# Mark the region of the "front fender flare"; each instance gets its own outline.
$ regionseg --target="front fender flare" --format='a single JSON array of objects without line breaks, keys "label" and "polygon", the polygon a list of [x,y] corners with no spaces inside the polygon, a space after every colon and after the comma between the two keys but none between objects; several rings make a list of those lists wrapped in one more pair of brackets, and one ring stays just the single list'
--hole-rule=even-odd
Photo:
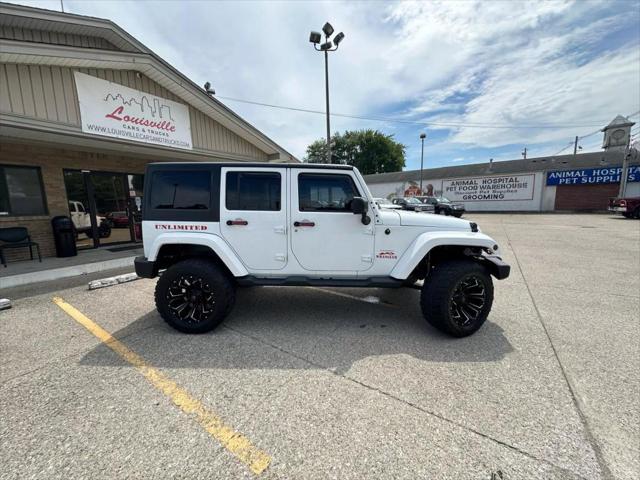
[{"label": "front fender flare", "polygon": [[193,233],[181,232],[179,234],[167,233],[162,233],[155,238],[150,248],[148,258],[149,261],[155,261],[159,251],[163,245],[175,244],[196,245],[204,246],[210,248],[221,260],[235,277],[240,277],[248,275],[248,271],[234,252],[222,237],[214,234]]},{"label": "front fender flare", "polygon": [[456,232],[448,231],[444,232],[427,232],[418,236],[402,255],[389,275],[395,279],[406,280],[415,268],[432,248],[440,246],[453,246],[476,247],[487,249],[492,249],[496,245],[496,241],[485,234],[473,232]]}]

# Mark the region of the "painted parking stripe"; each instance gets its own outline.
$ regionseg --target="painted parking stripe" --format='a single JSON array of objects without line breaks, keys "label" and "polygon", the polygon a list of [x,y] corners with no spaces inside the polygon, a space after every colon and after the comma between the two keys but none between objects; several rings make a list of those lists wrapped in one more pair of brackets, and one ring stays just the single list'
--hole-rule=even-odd
[{"label": "painted parking stripe", "polygon": [[216,413],[209,410],[198,400],[193,397],[185,390],[158,370],[149,364],[140,356],[74,307],[59,297],[54,297],[53,302],[92,334],[126,361],[137,368],[140,373],[158,390],[168,397],[181,411],[195,419],[205,430],[225,448],[234,455],[255,474],[260,474],[268,467],[271,461],[271,457],[256,447],[244,436],[226,424]]},{"label": "painted parking stripe", "polygon": [[325,288],[315,287],[306,287],[306,288],[345,298],[356,300],[361,302],[380,305],[387,307],[397,308],[397,306],[389,303],[383,302],[377,297],[372,296],[362,297],[357,296],[331,290]]}]

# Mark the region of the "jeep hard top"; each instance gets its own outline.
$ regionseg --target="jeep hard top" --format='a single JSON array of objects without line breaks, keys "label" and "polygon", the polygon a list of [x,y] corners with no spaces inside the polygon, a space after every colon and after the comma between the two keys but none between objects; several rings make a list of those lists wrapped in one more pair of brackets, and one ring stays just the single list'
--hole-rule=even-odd
[{"label": "jeep hard top", "polygon": [[459,337],[468,335],[480,328],[490,311],[493,299],[492,275],[500,280],[508,276],[510,267],[500,260],[497,242],[479,230],[475,223],[455,218],[378,207],[357,168],[339,165],[240,163],[154,163],[147,166],[144,190],[143,220],[144,256],[135,260],[136,274],[150,279],[159,275],[154,299],[161,315],[172,327],[187,333],[206,332],[216,327],[233,308],[236,288],[247,286],[416,287],[421,289],[421,308],[427,321],[444,332]]}]

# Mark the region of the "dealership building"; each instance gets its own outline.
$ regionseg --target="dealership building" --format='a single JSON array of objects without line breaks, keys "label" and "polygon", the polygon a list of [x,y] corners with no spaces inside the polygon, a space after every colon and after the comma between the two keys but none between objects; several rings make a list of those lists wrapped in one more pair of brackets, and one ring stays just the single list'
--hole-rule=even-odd
[{"label": "dealership building", "polygon": [[595,152],[532,158],[427,169],[422,170],[422,190],[420,186],[421,170],[386,173],[364,176],[373,196],[388,198],[404,196],[429,195],[443,196],[453,201],[464,203],[467,211],[599,211],[608,209],[609,198],[618,195],[623,174],[623,162],[627,158],[627,180],[625,190],[625,196],[640,196],[640,159],[635,148],[628,149],[631,127],[635,124],[624,117],[618,115],[610,124],[603,128],[603,151]]},{"label": "dealership building", "polygon": [[[78,248],[94,248],[115,243],[140,241],[139,219],[143,193],[143,174],[146,163],[158,161],[190,161],[285,162],[297,161],[291,154],[236,114],[115,24],[108,20],[0,3],[0,227],[27,227],[33,241],[38,242],[44,256],[55,255],[51,218],[60,215],[71,216],[79,233],[77,242]],[[26,248],[7,252],[8,260],[24,258]],[[101,227],[106,218],[112,227],[108,235]]]}]

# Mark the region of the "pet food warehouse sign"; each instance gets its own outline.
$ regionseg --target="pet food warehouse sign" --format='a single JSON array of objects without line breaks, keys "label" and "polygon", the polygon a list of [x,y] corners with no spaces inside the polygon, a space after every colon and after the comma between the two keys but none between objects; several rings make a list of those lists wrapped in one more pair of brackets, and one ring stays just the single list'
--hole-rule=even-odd
[{"label": "pet food warehouse sign", "polygon": [[[602,168],[597,168],[574,170],[556,171],[548,172],[546,185],[550,186],[561,185],[575,185],[598,184],[619,183],[622,175],[622,167],[604,167]],[[628,168],[628,182],[640,182],[640,166],[632,166]]]},{"label": "pet food warehouse sign", "polygon": [[188,106],[78,72],[74,72],[81,114],[82,131],[89,134],[105,136],[182,149],[192,149],[190,122]]},{"label": "pet food warehouse sign", "polygon": [[526,175],[518,175],[498,176],[444,180],[442,184],[442,191],[444,196],[454,201],[465,201],[469,202],[482,201],[532,200],[534,195],[535,175],[530,174]]}]

